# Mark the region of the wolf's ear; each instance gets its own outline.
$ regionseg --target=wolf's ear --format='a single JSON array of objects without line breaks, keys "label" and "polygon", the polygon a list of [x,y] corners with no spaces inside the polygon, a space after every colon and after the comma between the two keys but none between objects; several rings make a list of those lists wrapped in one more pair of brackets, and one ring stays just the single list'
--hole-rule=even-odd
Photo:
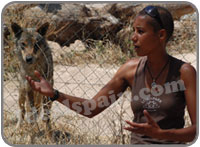
[{"label": "wolf's ear", "polygon": [[37,29],[37,31],[40,35],[44,36],[46,33],[48,29],[49,25],[49,23],[47,22],[45,23]]},{"label": "wolf's ear", "polygon": [[19,38],[23,30],[22,29],[17,23],[13,23],[12,22],[11,27],[14,33],[16,38]]}]

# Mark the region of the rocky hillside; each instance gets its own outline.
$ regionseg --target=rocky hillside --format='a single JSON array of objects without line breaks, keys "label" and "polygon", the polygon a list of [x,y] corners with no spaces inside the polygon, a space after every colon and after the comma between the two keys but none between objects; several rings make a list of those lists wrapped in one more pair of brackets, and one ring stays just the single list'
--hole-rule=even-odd
[{"label": "rocky hillside", "polygon": [[[13,48],[14,50],[13,34],[11,31],[10,26],[11,22],[16,22],[23,27],[32,27],[36,28],[46,22],[50,22],[50,27],[48,31],[47,38],[56,56],[54,54],[54,61],[58,63],[62,60],[66,61],[66,64],[71,64],[85,62],[85,61],[97,63],[104,62],[112,64],[114,63],[121,64],[134,55],[133,47],[130,38],[132,34],[131,24],[136,14],[149,3],[97,3],[93,4],[87,3],[67,3],[47,4],[43,3],[41,4],[37,3],[31,4],[27,3],[25,4],[13,3],[5,8],[2,14],[3,18],[4,38],[4,57],[5,55],[4,63],[5,67],[13,65],[17,62],[13,59],[14,55]],[[172,40],[168,45],[168,51],[178,54],[184,52],[195,51],[197,44],[196,42],[197,38],[197,16],[194,8],[188,3],[183,4],[175,3],[161,4],[157,3],[156,5],[160,5],[166,7],[173,15],[175,22],[175,31]],[[9,69],[12,67],[8,67],[9,71],[13,71],[16,69]]]}]

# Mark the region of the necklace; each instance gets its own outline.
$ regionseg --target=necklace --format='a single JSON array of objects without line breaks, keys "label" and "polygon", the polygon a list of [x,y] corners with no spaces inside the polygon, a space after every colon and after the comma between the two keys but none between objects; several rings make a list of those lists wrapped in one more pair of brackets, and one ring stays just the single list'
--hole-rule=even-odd
[{"label": "necklace", "polygon": [[167,61],[157,76],[154,78],[147,64],[147,69],[150,75],[152,80],[151,87],[153,88],[157,85],[156,82],[159,77],[163,71],[164,71],[167,66],[169,62],[169,57]]}]

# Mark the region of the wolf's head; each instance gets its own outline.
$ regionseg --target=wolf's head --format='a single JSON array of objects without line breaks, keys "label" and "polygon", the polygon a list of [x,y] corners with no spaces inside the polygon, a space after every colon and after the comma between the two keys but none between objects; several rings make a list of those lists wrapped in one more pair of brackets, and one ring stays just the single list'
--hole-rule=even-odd
[{"label": "wolf's head", "polygon": [[36,60],[41,57],[41,54],[44,54],[45,50],[49,48],[48,47],[45,39],[45,35],[49,26],[49,23],[46,23],[41,26],[37,29],[28,29],[20,27],[17,23],[13,23],[12,22],[11,27],[15,35],[16,41],[16,45],[18,52],[20,52],[21,55],[24,62],[29,64],[33,64],[38,61]]}]

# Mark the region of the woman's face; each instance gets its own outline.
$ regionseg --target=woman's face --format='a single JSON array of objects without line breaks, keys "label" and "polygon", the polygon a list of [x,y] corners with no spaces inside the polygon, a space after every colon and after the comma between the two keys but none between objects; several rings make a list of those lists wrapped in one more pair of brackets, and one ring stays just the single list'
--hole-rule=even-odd
[{"label": "woman's face", "polygon": [[160,46],[159,33],[154,32],[153,26],[152,26],[147,22],[151,21],[152,17],[151,19],[150,16],[137,16],[133,24],[133,33],[132,40],[136,51],[138,56],[144,56],[149,55],[155,52]]}]

